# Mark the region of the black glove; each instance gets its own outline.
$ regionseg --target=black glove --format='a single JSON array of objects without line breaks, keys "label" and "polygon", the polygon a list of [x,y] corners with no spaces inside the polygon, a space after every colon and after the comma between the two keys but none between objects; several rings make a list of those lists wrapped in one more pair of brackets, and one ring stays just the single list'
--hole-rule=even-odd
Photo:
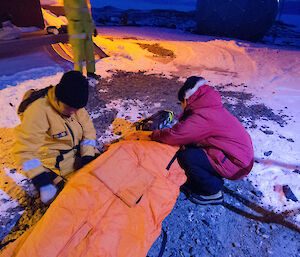
[{"label": "black glove", "polygon": [[40,190],[41,187],[48,185],[53,183],[53,181],[49,175],[48,172],[44,172],[38,175],[33,178],[32,177],[32,181],[37,190]]},{"label": "black glove", "polygon": [[94,31],[93,34],[95,38],[98,34],[97,30],[98,29],[94,28]]},{"label": "black glove", "polygon": [[82,167],[94,160],[96,157],[97,156],[83,156],[81,159],[81,161]]},{"label": "black glove", "polygon": [[68,29],[67,25],[61,25],[61,27],[59,29],[59,33],[61,34],[68,33]]},{"label": "black glove", "polygon": [[43,203],[48,205],[49,204],[53,201],[57,192],[57,188],[53,185],[53,181],[49,173],[50,172],[44,172],[40,174],[31,179],[34,185],[40,193],[40,198]]}]

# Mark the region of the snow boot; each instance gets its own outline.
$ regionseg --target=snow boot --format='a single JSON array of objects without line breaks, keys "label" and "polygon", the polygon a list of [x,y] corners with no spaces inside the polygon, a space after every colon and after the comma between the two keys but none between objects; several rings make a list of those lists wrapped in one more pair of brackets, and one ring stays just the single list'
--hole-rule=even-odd
[{"label": "snow boot", "polygon": [[180,192],[182,192],[186,197],[186,199],[190,199],[189,198],[192,194],[192,190],[186,185],[184,184],[180,186]]},{"label": "snow boot", "polygon": [[201,195],[193,193],[189,196],[189,200],[194,203],[196,204],[205,205],[211,204],[212,205],[222,204],[223,202],[223,193],[224,192],[220,191],[215,194],[211,195]]},{"label": "snow boot", "polygon": [[96,74],[97,73],[91,72],[87,72],[87,75],[88,79],[91,78],[98,80],[102,77],[101,76]]},{"label": "snow boot", "polygon": [[99,85],[99,82],[101,78],[101,76],[96,74],[93,72],[87,72],[87,76],[88,82],[91,87],[95,87],[98,83]]}]

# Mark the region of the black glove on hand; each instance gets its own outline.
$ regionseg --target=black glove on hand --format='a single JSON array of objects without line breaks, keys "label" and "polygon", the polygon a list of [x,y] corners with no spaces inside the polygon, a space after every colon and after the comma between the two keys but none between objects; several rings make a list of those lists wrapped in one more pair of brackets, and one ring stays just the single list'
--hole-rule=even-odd
[{"label": "black glove on hand", "polygon": [[96,157],[94,156],[83,156],[81,159],[81,161],[82,167],[94,160]]},{"label": "black glove on hand", "polygon": [[95,38],[98,34],[97,30],[98,29],[94,28],[94,31],[93,34]]},{"label": "black glove on hand", "polygon": [[50,177],[49,172],[44,172],[40,174],[31,179],[34,185],[40,193],[40,197],[42,202],[46,204],[50,203],[56,194],[57,190],[57,188],[52,184],[53,182],[52,178]]},{"label": "black glove on hand", "polygon": [[53,181],[49,175],[48,172],[44,172],[38,175],[33,178],[32,177],[32,181],[37,190],[41,190],[39,189],[43,186],[49,185],[47,184],[52,184],[53,182]]}]

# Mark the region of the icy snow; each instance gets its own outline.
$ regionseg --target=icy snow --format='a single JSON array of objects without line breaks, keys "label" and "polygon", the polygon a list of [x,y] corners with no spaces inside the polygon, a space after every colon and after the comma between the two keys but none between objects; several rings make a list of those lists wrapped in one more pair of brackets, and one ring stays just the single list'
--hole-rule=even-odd
[{"label": "icy snow", "polygon": [[[293,171],[300,168],[300,110],[299,106],[300,98],[300,50],[244,42],[236,40],[218,39],[185,33],[179,31],[159,28],[109,27],[98,27],[99,35],[94,40],[110,57],[97,61],[96,70],[103,77],[110,77],[109,70],[137,71],[141,70],[152,74],[177,75],[182,81],[190,75],[199,75],[205,77],[211,85],[217,85],[229,83],[238,84],[244,83],[247,87],[246,92],[256,96],[254,101],[262,103],[276,111],[282,110],[281,115],[287,115],[290,119],[284,127],[272,121],[262,119],[256,122],[258,127],[264,126],[273,131],[273,135],[266,134],[257,128],[248,129],[253,141],[255,157],[261,161],[255,164],[251,173],[247,178],[256,188],[262,192],[261,205],[277,212],[283,212],[287,210],[295,210],[300,208],[300,201],[296,202],[287,199],[274,190],[274,185],[289,185],[296,197],[300,200],[300,174]],[[16,111],[25,91],[31,88],[39,88],[58,83],[63,71],[61,67],[50,59],[44,52],[40,51],[4,59],[0,59],[0,128],[12,128],[20,124]],[[120,99],[106,106],[107,110],[113,108],[119,110],[117,118],[127,119],[134,122],[142,117],[139,112],[146,116],[150,114],[144,109],[144,103],[132,99],[126,100]],[[148,44],[160,43],[159,45],[174,52],[175,58],[167,57],[163,60],[157,58],[145,49],[141,48],[137,43]],[[9,196],[0,190],[0,200],[6,204],[1,204],[0,216],[5,215],[5,209],[16,207],[16,200],[8,202]],[[99,141],[106,142],[118,137],[112,133],[111,128],[99,138]],[[5,173],[9,167],[5,167],[0,163],[1,173]],[[295,222],[300,222],[300,214],[295,216]],[[94,112],[90,117],[95,118],[100,115]],[[264,156],[267,151],[272,151],[271,156]],[[283,140],[280,136],[291,140]],[[245,90],[239,87],[235,90]]]}]

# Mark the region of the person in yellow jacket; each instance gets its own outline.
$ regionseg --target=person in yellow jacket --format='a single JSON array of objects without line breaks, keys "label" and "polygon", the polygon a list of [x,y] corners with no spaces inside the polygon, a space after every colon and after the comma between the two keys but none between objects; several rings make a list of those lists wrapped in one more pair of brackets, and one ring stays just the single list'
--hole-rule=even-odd
[{"label": "person in yellow jacket", "polygon": [[87,112],[84,107],[87,103],[88,99],[88,80],[78,71],[69,71],[63,75],[60,81],[56,86],[50,87],[44,97],[41,97],[29,104],[21,116],[21,124],[15,128],[16,142],[13,151],[18,162],[22,167],[25,173],[32,181],[36,188],[40,191],[40,195],[42,202],[46,203],[50,202],[62,187],[66,178],[75,170],[81,167],[94,159],[98,152],[96,145],[96,133],[92,122]]},{"label": "person in yellow jacket", "polygon": [[69,40],[72,46],[74,62],[74,69],[82,72],[84,60],[86,64],[87,77],[97,79],[101,77],[95,73],[95,68],[94,45],[92,39],[92,35],[97,35],[97,31],[93,23],[90,11],[89,5],[86,0],[64,0],[64,4],[65,14],[68,20],[68,28]]}]

